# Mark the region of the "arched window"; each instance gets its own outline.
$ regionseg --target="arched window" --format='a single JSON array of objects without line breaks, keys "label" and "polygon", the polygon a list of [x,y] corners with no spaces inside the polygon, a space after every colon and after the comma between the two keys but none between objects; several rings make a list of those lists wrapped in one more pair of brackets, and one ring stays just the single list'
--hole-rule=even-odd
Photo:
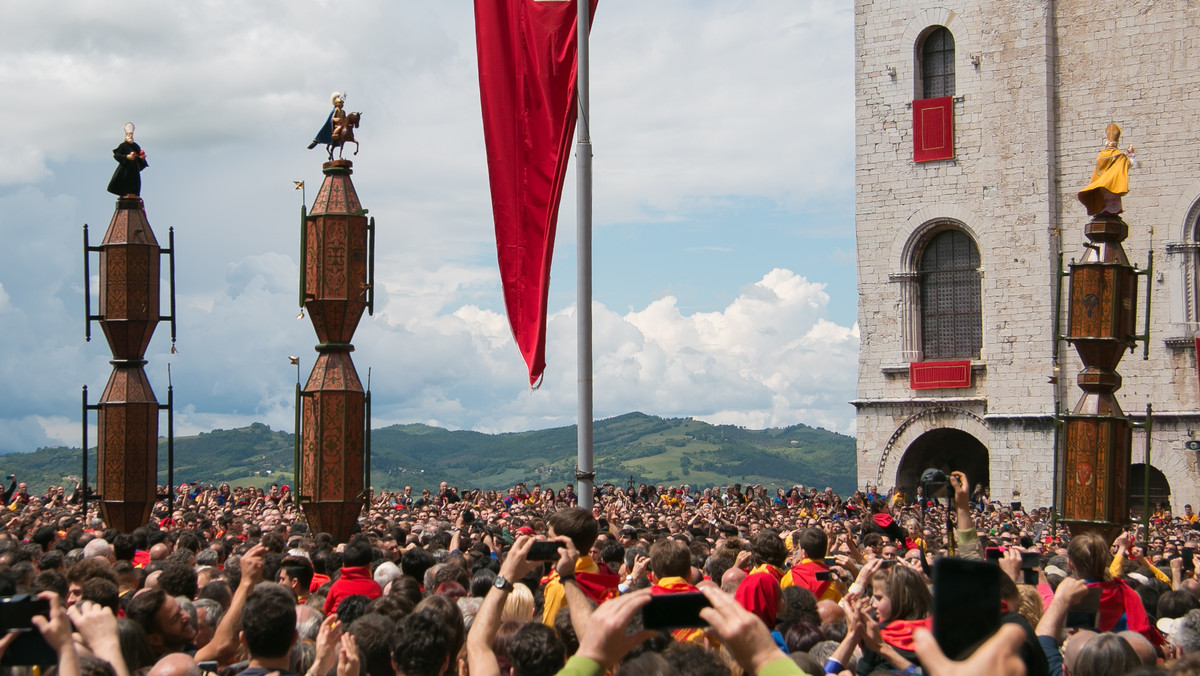
[{"label": "arched window", "polygon": [[[1146,471],[1147,465],[1142,464],[1131,464],[1128,483],[1128,506],[1133,513],[1139,516],[1143,514],[1145,505]],[[1171,491],[1169,483],[1164,473],[1157,467],[1149,465],[1149,495],[1152,514],[1158,505],[1163,504],[1167,513],[1172,512],[1170,503]]]},{"label": "arched window", "polygon": [[1167,341],[1168,346],[1194,345],[1192,338],[1200,335],[1200,197],[1190,205],[1183,222],[1185,226],[1181,229],[1182,241],[1165,243],[1167,262],[1165,273],[1168,280],[1172,301],[1169,311],[1170,318],[1178,337]]},{"label": "arched window", "polygon": [[968,235],[958,229],[948,229],[933,235],[924,247],[917,267],[920,279],[921,347],[923,360],[979,359],[982,345],[982,330],[980,260],[978,248]]},{"label": "arched window", "polygon": [[927,33],[918,50],[921,80],[918,98],[926,99],[955,96],[955,69],[954,65],[955,45],[953,36],[948,29],[942,26],[937,26]]}]

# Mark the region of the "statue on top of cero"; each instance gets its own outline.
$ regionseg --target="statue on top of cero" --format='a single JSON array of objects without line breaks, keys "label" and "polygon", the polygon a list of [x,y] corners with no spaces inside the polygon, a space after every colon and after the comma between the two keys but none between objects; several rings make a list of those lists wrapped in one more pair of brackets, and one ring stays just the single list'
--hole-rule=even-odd
[{"label": "statue on top of cero", "polygon": [[1097,532],[1110,541],[1123,531],[1129,515],[1132,424],[1114,393],[1123,386],[1118,367],[1123,354],[1149,334],[1137,335],[1137,300],[1140,272],[1129,260],[1122,244],[1130,231],[1122,216],[1122,197],[1129,192],[1129,169],[1136,165],[1133,147],[1119,148],[1121,128],[1110,123],[1105,130],[1105,144],[1095,160],[1089,183],[1077,194],[1091,219],[1082,227],[1085,250],[1079,260],[1072,259],[1069,269],[1067,331],[1063,338],[1075,348],[1082,368],[1075,381],[1082,392],[1070,412],[1062,416],[1062,458],[1056,472],[1061,506],[1060,522],[1068,525],[1072,533]]},{"label": "statue on top of cero", "polygon": [[354,129],[358,127],[361,116],[360,112],[345,113],[344,106],[346,95],[338,92],[331,93],[332,111],[324,124],[307,149],[313,149],[319,144],[326,145],[330,162],[332,161],[335,147],[342,158],[342,151],[346,143],[355,143],[354,155],[358,153],[359,145],[354,136]]},{"label": "statue on top of cero", "polygon": [[1122,204],[1121,197],[1129,191],[1128,181],[1129,169],[1138,165],[1132,144],[1123,150],[1118,147],[1122,129],[1114,123],[1108,125],[1105,131],[1106,139],[1104,147],[1099,153],[1089,183],[1078,194],[1078,199],[1086,207],[1088,215],[1093,216],[1103,213],[1118,214],[1122,213]]},{"label": "statue on top of cero", "polygon": [[114,159],[119,163],[111,178],[107,191],[118,196],[140,196],[141,183],[140,178],[140,172],[147,167],[146,154],[133,139],[135,125],[131,122],[127,122],[124,126],[124,140],[113,152]]}]

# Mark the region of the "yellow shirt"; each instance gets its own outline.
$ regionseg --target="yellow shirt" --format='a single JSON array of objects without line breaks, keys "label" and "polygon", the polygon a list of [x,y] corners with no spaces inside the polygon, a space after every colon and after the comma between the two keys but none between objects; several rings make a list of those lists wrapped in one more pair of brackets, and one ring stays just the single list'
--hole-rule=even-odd
[{"label": "yellow shirt", "polygon": [[[553,627],[556,615],[565,605],[565,594],[562,584],[555,574],[552,579],[546,583],[543,594],[544,600],[543,622],[546,626]],[[575,566],[575,573],[599,573],[599,568],[588,555],[584,555],[577,560]]]},{"label": "yellow shirt", "polygon": [[[1125,558],[1123,550],[1114,556],[1109,568],[1110,575],[1115,578],[1120,576]],[[1148,558],[1144,560],[1145,565],[1157,579],[1169,585],[1172,583],[1172,579],[1149,562]]]}]

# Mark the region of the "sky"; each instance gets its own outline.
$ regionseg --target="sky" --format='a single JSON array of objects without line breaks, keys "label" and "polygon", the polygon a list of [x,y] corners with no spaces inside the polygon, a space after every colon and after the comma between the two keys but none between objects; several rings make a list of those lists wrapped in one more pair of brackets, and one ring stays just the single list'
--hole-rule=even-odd
[{"label": "sky", "polygon": [[[410,422],[496,433],[576,423],[575,164],[571,163],[561,207],[550,291],[546,377],[533,392],[504,314],[494,243],[479,99],[472,5],[468,0],[399,0],[173,3],[0,0],[0,87],[10,99],[0,116],[6,135],[0,165],[0,453],[81,443],[81,386],[95,404],[112,370],[100,326],[86,342],[82,225],[98,245],[113,213],[114,197],[105,191],[125,121],[132,121],[150,166],[142,173],[142,194],[150,222],[163,246],[174,228],[178,341],[173,355],[168,324],[158,325],[145,368],[160,402],[166,400],[169,367],[177,435],[262,423],[292,431],[296,375],[306,379],[316,356],[311,322],[297,319],[299,214],[303,199],[292,181],[306,181],[309,206],[321,181],[322,150],[305,150],[330,111],[330,92],[346,92],[346,109],[363,113],[353,177],[359,197],[377,223],[376,313],[364,317],[354,337],[354,363],[372,388],[373,427]],[[853,11],[845,0],[601,0],[591,34],[591,130],[594,153],[593,315],[595,419],[636,411],[761,429],[803,423],[852,435],[857,361],[853,160]],[[91,292],[95,312],[97,259],[93,253]]]}]

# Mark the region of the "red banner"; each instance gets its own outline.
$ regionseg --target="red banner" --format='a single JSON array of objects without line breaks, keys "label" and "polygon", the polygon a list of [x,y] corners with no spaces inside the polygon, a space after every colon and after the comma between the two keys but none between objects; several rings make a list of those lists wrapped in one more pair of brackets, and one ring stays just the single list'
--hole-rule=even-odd
[{"label": "red banner", "polygon": [[917,100],[912,103],[914,138],[914,162],[922,162],[954,158],[953,129],[953,102],[951,96],[941,98]]},{"label": "red banner", "polygon": [[[577,115],[576,68],[576,0],[474,0],[482,112],[499,263],[507,313],[516,343],[527,364],[531,387],[539,381],[545,368],[546,307],[558,209]],[[591,0],[591,12],[594,16],[597,0]]]},{"label": "red banner", "polygon": [[971,368],[970,361],[947,361],[943,362],[918,362],[910,363],[910,389],[942,389],[971,387]]}]

